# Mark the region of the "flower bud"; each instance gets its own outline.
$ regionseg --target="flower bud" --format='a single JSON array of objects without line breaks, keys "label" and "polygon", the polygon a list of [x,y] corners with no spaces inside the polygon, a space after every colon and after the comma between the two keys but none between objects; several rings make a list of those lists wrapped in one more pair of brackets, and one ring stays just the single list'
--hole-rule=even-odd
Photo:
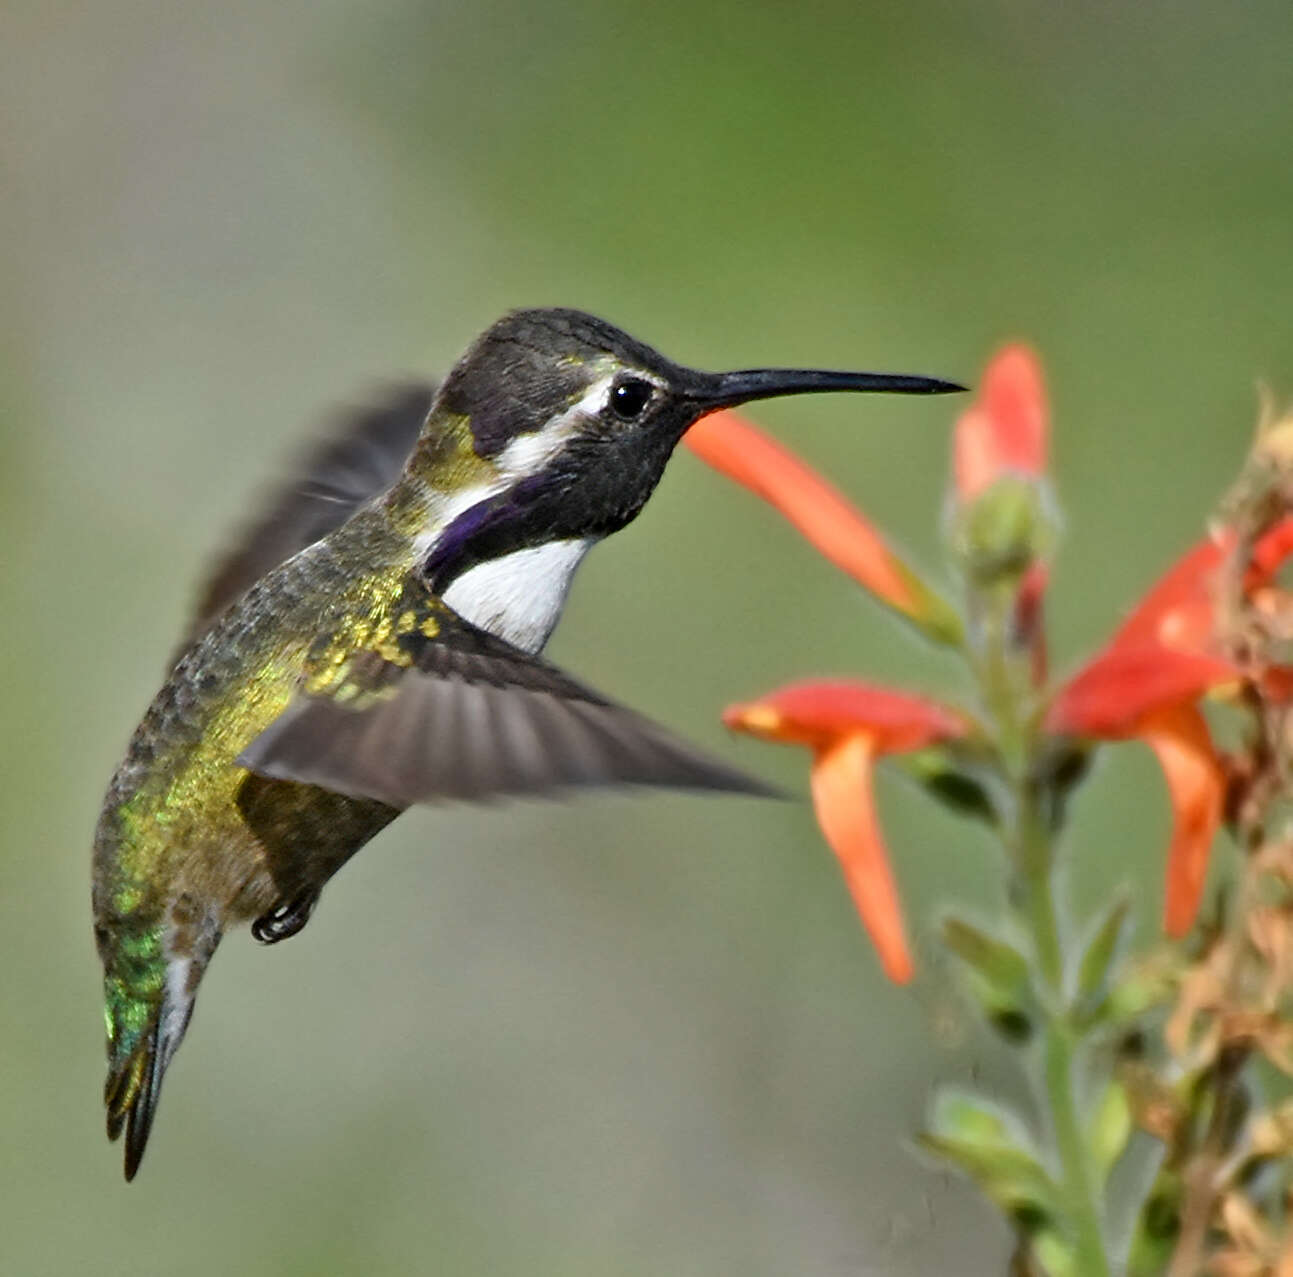
[{"label": "flower bud", "polygon": [[1003,473],[977,495],[954,510],[951,529],[951,548],[956,561],[968,580],[980,587],[1017,584],[1033,563],[1047,559],[1055,542],[1056,525],[1042,481],[1027,475]]}]

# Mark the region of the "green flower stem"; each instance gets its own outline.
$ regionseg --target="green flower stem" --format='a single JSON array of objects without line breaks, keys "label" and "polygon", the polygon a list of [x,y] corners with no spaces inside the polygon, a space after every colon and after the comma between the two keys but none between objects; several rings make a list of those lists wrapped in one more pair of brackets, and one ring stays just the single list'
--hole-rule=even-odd
[{"label": "green flower stem", "polygon": [[1022,767],[1024,744],[1017,660],[1009,650],[1007,632],[1011,594],[998,588],[971,596],[971,610],[976,613],[971,624],[974,636],[967,654],[980,685],[984,704],[997,729],[997,742],[1008,770],[1014,773]]},{"label": "green flower stem", "polygon": [[1076,1108],[1073,1069],[1074,1042],[1066,1025],[1051,1019],[1046,1025],[1043,1039],[1045,1084],[1056,1142],[1064,1177],[1063,1187],[1072,1212],[1077,1270],[1086,1277],[1106,1276],[1110,1271],[1090,1174],[1090,1162],[1082,1125]]},{"label": "green flower stem", "polygon": [[1074,1234],[1076,1270],[1085,1277],[1106,1277],[1110,1272],[1084,1124],[1078,1110],[1074,1064],[1079,1039],[1068,1014],[1064,978],[1065,966],[1054,895],[1053,850],[1050,835],[1031,787],[1026,780],[1016,787],[1015,857],[1021,873],[1026,915],[1044,987],[1041,1003],[1043,1068],[1042,1082],[1062,1175],[1062,1185]]},{"label": "green flower stem", "polygon": [[1016,810],[1017,830],[1014,849],[1016,865],[1021,876],[1026,916],[1047,993],[1047,1008],[1063,1002],[1064,960],[1052,882],[1052,851],[1049,838],[1041,821],[1034,796],[1027,791],[1027,781],[1016,785]]},{"label": "green flower stem", "polygon": [[1076,1271],[1084,1277],[1108,1277],[1110,1269],[1102,1231],[1101,1212],[1076,1092],[1075,1055],[1080,1037],[1070,1018],[1065,985],[1065,960],[1055,901],[1053,843],[1043,794],[1032,776],[1037,741],[1030,724],[1027,655],[1010,650],[1009,619],[1014,590],[988,588],[971,594],[971,607],[978,605],[977,641],[968,653],[987,709],[995,724],[1002,768],[1013,795],[1013,810],[1006,819],[1004,833],[1017,877],[1017,900],[1031,936],[1041,984],[1042,1090],[1049,1114],[1072,1236]]}]

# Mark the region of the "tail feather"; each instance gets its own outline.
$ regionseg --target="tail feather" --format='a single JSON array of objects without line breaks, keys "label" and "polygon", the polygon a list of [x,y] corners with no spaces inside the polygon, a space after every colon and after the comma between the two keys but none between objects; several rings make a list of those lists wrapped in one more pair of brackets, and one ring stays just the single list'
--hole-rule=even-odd
[{"label": "tail feather", "polygon": [[193,996],[184,986],[187,963],[172,963],[166,990],[149,1024],[132,1049],[121,1059],[112,1058],[104,1091],[107,1136],[114,1142],[125,1132],[124,1161],[125,1180],[132,1181],[137,1172],[146,1147],[159,1101],[163,1078],[188,1026],[193,1006]]},{"label": "tail feather", "polygon": [[110,1071],[104,1087],[104,1101],[107,1111],[106,1125],[108,1138],[112,1141],[118,1139],[140,1088],[143,1070],[149,1063],[151,1048],[141,1050],[129,1058],[124,1066]]}]

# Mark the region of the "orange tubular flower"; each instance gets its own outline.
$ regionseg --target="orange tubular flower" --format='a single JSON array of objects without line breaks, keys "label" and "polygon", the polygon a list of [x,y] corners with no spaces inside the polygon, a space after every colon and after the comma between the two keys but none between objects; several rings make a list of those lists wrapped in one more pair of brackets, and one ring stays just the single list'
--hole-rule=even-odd
[{"label": "orange tubular flower", "polygon": [[989,363],[976,401],[957,420],[952,444],[953,544],[967,576],[980,583],[995,581],[1014,586],[1011,642],[1016,651],[1027,654],[1031,683],[1042,687],[1047,677],[1047,650],[1044,623],[1044,598],[1048,577],[1046,558],[1052,532],[1045,490],[1049,411],[1040,363],[1030,348],[1016,344],[1005,347]]},{"label": "orange tubular flower", "polygon": [[[1153,749],[1167,781],[1173,814],[1165,899],[1165,929],[1174,936],[1186,933],[1198,912],[1211,846],[1223,813],[1225,773],[1197,703],[1208,693],[1246,679],[1260,681],[1268,695],[1293,698],[1293,668],[1243,667],[1216,646],[1218,577],[1239,544],[1235,530],[1225,529],[1191,549],[1151,588],[1105,647],[1052,695],[1041,726],[1047,734],[1113,741],[1139,739]],[[1010,589],[1006,639],[1014,653],[1025,658],[1031,686],[1040,693],[1047,680],[1044,604],[1052,529],[1045,490],[1049,413],[1040,363],[1027,346],[1007,345],[991,360],[975,403],[956,421],[952,462],[952,541],[971,596]],[[802,744],[814,750],[813,793],[819,823],[837,856],[890,977],[904,982],[912,971],[892,876],[875,816],[870,777],[875,758],[966,734],[965,720],[934,702],[857,683],[799,684],[726,712],[727,725],[770,739]],[[956,643],[963,634],[959,620],[837,490],[779,444],[728,411],[701,420],[684,439],[698,456],[771,503],[823,554],[928,633]],[[1258,597],[1293,551],[1293,516],[1286,517],[1248,547],[1241,586]]]},{"label": "orange tubular flower", "polygon": [[1206,721],[1194,702],[1212,686],[1235,679],[1239,672],[1228,662],[1202,654],[1173,651],[1162,647],[1141,646],[1107,650],[1061,689],[1046,715],[1045,726],[1049,732],[1110,740],[1139,739],[1152,748],[1163,771],[1173,810],[1173,830],[1168,853],[1164,925],[1170,936],[1184,935],[1193,923],[1201,898],[1211,846],[1221,820],[1225,785],[1224,770],[1212,744]]},{"label": "orange tubular flower", "polygon": [[[1177,649],[1205,649],[1212,643],[1215,624],[1215,596],[1219,585],[1218,576],[1228,556],[1236,551],[1237,539],[1233,529],[1225,528],[1194,546],[1158,580],[1119,629],[1109,647],[1140,642],[1157,643]],[[1242,586],[1251,595],[1269,584],[1293,549],[1293,516],[1286,516],[1258,538],[1252,547]]]},{"label": "orange tubular flower", "polygon": [[907,983],[913,972],[897,891],[876,814],[872,785],[874,760],[886,754],[909,752],[966,734],[967,724],[958,714],[933,701],[861,683],[822,681],[790,685],[753,702],[732,706],[724,713],[724,722],[731,728],[770,740],[803,745],[813,750],[812,791],[818,823],[841,864],[856,906],[879,954],[886,974],[897,983]]},{"label": "orange tubular flower", "polygon": [[[1211,690],[1266,671],[1247,671],[1213,649],[1219,572],[1236,545],[1235,533],[1228,529],[1192,548],[1154,584],[1106,647],[1057,691],[1043,723],[1047,731],[1109,740],[1140,739],[1153,749],[1166,778],[1175,822],[1168,857],[1164,926],[1170,935],[1186,934],[1198,912],[1212,843],[1222,817],[1225,775],[1197,701]],[[1244,588],[1250,592],[1265,587],[1293,548],[1293,518],[1286,518],[1257,540],[1245,569]]]},{"label": "orange tubular flower", "polygon": [[956,641],[961,627],[955,614],[888,545],[879,531],[833,486],[777,441],[729,410],[703,417],[684,436],[684,444],[707,464],[741,484],[776,508],[814,547],[883,602],[940,641]]},{"label": "orange tubular flower", "polygon": [[976,402],[957,421],[953,444],[953,483],[959,502],[971,502],[1005,473],[1039,479],[1045,474],[1049,413],[1040,364],[1034,352],[1018,343],[1001,349],[989,363]]}]

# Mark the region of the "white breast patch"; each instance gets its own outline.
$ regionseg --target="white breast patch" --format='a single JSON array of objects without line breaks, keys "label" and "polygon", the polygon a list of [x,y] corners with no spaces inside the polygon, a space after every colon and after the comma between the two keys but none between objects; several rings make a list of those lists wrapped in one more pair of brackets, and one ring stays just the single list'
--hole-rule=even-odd
[{"label": "white breast patch", "polygon": [[559,619],[576,568],[593,543],[592,539],[572,539],[526,548],[471,568],[452,581],[442,598],[465,619],[529,653],[536,653],[543,647]]}]

